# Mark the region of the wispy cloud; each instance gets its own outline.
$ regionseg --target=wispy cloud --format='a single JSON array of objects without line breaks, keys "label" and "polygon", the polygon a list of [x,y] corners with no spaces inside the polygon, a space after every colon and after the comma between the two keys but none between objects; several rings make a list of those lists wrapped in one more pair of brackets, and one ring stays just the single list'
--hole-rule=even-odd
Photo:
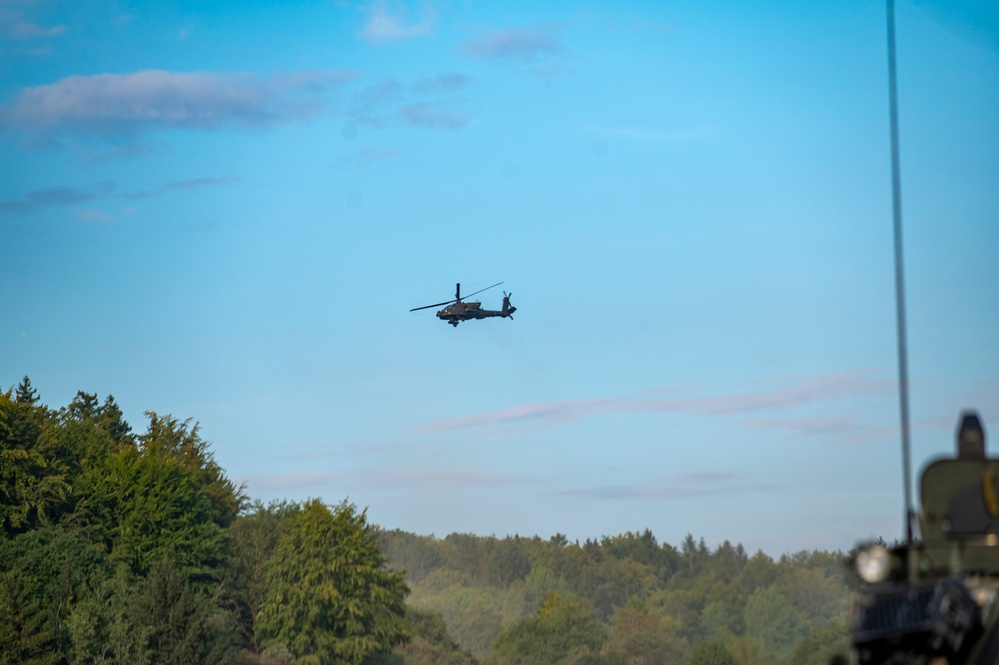
[{"label": "wispy cloud", "polygon": [[171,182],[149,191],[130,192],[122,194],[123,198],[132,200],[149,198],[175,190],[186,190],[223,185],[236,182],[236,178],[195,178]]},{"label": "wispy cloud", "polygon": [[454,112],[439,105],[425,104],[406,105],[400,109],[400,114],[406,123],[412,125],[445,129],[458,129],[469,123],[468,117]]},{"label": "wispy cloud", "polygon": [[433,21],[433,14],[426,5],[422,8],[420,21],[414,22],[409,22],[408,9],[404,2],[385,2],[373,2],[368,8],[366,21],[359,35],[364,39],[371,42],[397,41],[427,36],[431,33]]},{"label": "wispy cloud", "polygon": [[565,49],[559,37],[562,26],[552,23],[517,29],[509,29],[493,31],[477,39],[466,41],[460,44],[460,49],[467,54],[477,58],[490,59],[501,59],[525,62],[536,62],[541,59],[559,54]]},{"label": "wispy cloud", "polygon": [[471,79],[467,75],[456,73],[447,73],[432,78],[422,79],[411,85],[411,91],[418,94],[426,93],[453,92],[464,88],[470,83]]},{"label": "wispy cloud", "polygon": [[25,214],[48,208],[70,206],[91,201],[107,193],[107,183],[101,183],[89,189],[67,186],[59,186],[36,190],[27,193],[20,199],[0,201],[0,216],[12,216]]},{"label": "wispy cloud", "polygon": [[470,83],[469,77],[456,73],[447,73],[432,78],[422,79],[408,87],[393,79],[370,85],[356,93],[349,101],[347,115],[352,122],[375,129],[384,128],[398,122],[412,126],[450,130],[457,129],[467,125],[470,119],[467,115],[453,109],[463,101],[455,95]]},{"label": "wispy cloud", "polygon": [[18,21],[9,27],[8,32],[8,36],[13,39],[22,40],[30,40],[58,36],[63,35],[66,31],[66,25],[43,26],[27,21]]},{"label": "wispy cloud", "polygon": [[76,216],[80,221],[88,223],[112,223],[116,218],[110,213],[104,210],[98,209],[84,209],[76,212]]},{"label": "wispy cloud", "polygon": [[[8,39],[20,42],[33,42],[63,35],[67,32],[67,28],[64,24],[44,25],[36,20],[34,16],[37,12],[33,11],[37,3],[32,0],[0,0],[0,39]],[[33,47],[21,50],[29,54],[46,51],[47,47]]]},{"label": "wispy cloud", "polygon": [[[69,207],[111,197],[118,197],[131,200],[148,198],[176,190],[185,190],[227,184],[235,181],[235,178],[196,178],[171,182],[149,191],[127,192],[119,194],[117,184],[112,181],[101,181],[87,188],[68,186],[57,186],[28,192],[20,199],[0,201],[0,217],[26,214],[55,207]],[[76,217],[82,221],[98,221],[107,222],[114,221],[115,217],[106,212],[89,209],[81,209],[76,212]]]},{"label": "wispy cloud", "polygon": [[703,474],[689,474],[694,478],[702,476],[708,480],[704,482],[677,481],[656,486],[634,485],[607,485],[560,491],[553,494],[557,496],[596,501],[619,501],[642,500],[669,501],[724,494],[769,492],[779,489],[780,485],[764,483],[748,483],[733,474],[717,474],[708,472]]},{"label": "wispy cloud", "polygon": [[7,201],[0,201],[0,216],[14,215],[29,212],[33,208],[32,204],[24,200],[11,200]]},{"label": "wispy cloud", "polygon": [[0,127],[43,136],[62,134],[84,134],[107,138],[138,135],[145,132],[170,129],[219,129],[237,126],[263,128],[306,120],[327,109],[326,95],[354,77],[352,71],[328,70],[280,74],[268,78],[249,73],[193,73],[145,70],[130,74],[106,74],[68,77],[55,83],[22,89],[9,105],[0,109]]},{"label": "wispy cloud", "polygon": [[448,469],[429,471],[409,469],[388,468],[350,472],[339,472],[327,471],[278,474],[247,479],[247,485],[251,492],[292,491],[308,491],[334,487],[339,490],[346,484],[352,482],[367,486],[390,487],[423,487],[449,489],[509,486],[524,483],[525,481],[506,476],[465,469]]},{"label": "wispy cloud", "polygon": [[853,434],[860,428],[855,416],[838,416],[836,417],[770,418],[752,418],[745,421],[747,425],[755,428],[773,430],[787,430],[798,436],[807,437]]},{"label": "wispy cloud", "polygon": [[[898,424],[874,425],[863,422],[858,416],[851,414],[831,417],[783,417],[749,418],[744,421],[749,427],[778,431],[782,430],[792,432],[796,437],[818,439],[821,444],[836,447],[859,445],[888,440],[899,436],[899,428]],[[913,420],[910,427],[915,431],[924,430],[937,431],[947,428],[951,423],[949,419],[935,417]]]},{"label": "wispy cloud", "polygon": [[389,80],[366,87],[351,98],[348,115],[355,123],[374,128],[382,128],[388,124],[390,111],[385,110],[397,105],[403,98],[404,88],[398,81]]},{"label": "wispy cloud", "polygon": [[369,166],[378,161],[394,158],[399,155],[401,151],[397,148],[391,147],[377,147],[369,146],[359,150],[356,152],[338,159],[335,164],[335,168],[342,169],[363,168]]},{"label": "wispy cloud", "polygon": [[850,371],[832,374],[774,389],[738,394],[659,398],[602,398],[533,403],[482,414],[435,420],[419,428],[422,433],[443,432],[486,427],[503,428],[528,424],[544,427],[574,423],[591,416],[630,413],[681,413],[701,415],[741,415],[787,408],[849,396],[879,394],[885,394],[896,389],[893,381],[873,378],[870,372]]},{"label": "wispy cloud", "polygon": [[714,472],[706,471],[673,475],[669,480],[672,482],[685,485],[709,485],[727,482],[739,478],[736,474],[721,472]]},{"label": "wispy cloud", "polygon": [[127,137],[127,142],[123,144],[119,141],[112,143],[103,143],[96,145],[91,142],[74,146],[79,157],[85,162],[92,164],[99,164],[117,160],[125,160],[140,156],[152,155],[162,152],[166,148],[159,142],[151,142],[146,139],[138,140],[134,137]]},{"label": "wispy cloud", "polygon": [[63,186],[54,187],[30,192],[25,195],[25,201],[33,206],[49,206],[70,205],[91,200],[96,196],[94,192],[73,187]]}]

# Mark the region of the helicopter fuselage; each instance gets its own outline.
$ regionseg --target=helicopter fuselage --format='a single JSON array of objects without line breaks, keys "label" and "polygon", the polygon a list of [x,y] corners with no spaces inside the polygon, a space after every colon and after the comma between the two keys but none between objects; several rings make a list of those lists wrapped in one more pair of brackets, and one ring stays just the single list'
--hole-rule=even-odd
[{"label": "helicopter fuselage", "polygon": [[462,321],[477,319],[483,319],[493,317],[508,317],[517,309],[511,306],[503,310],[493,310],[481,309],[481,302],[466,302],[460,301],[442,309],[436,313],[437,317],[455,326]]}]

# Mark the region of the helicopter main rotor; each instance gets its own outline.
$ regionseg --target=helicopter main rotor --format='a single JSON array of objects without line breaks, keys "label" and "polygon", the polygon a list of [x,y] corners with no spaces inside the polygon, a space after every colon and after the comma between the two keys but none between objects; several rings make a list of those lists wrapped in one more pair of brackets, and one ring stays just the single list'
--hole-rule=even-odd
[{"label": "helicopter main rotor", "polygon": [[[456,295],[455,299],[435,304],[414,308],[410,310],[411,312],[450,304],[460,302],[463,298],[460,294],[460,283],[456,283]],[[465,299],[487,290],[503,284],[503,282],[498,283],[464,296]]]}]

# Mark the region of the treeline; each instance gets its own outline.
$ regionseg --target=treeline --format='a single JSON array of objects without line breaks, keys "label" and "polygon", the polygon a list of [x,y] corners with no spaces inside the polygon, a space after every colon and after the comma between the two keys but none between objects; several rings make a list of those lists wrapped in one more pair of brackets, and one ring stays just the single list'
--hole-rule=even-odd
[{"label": "treeline", "polygon": [[229,480],[192,423],[149,412],[146,432],[134,433],[114,399],[80,392],[67,407],[49,409],[27,379],[0,396],[0,664],[247,664],[263,665],[613,665],[825,663],[830,653],[845,648],[846,589],[842,555],[807,551],[775,560],[726,543],[712,550],[689,535],[679,548],[657,542],[649,531],[572,544],[565,538],[494,538],[454,534],[443,539],[378,529],[351,503],[251,503],[242,488]]},{"label": "treeline", "polygon": [[339,663],[361,665],[410,640],[414,627],[432,635],[434,617],[407,615],[403,574],[387,570],[374,529],[354,506],[345,503],[330,507],[317,500],[301,504],[252,505],[214,460],[196,425],[148,412],[148,430],[135,435],[114,400],[80,392],[68,406],[55,410],[43,406],[27,377],[14,389],[0,394],[0,664],[209,664],[222,663],[299,664]]},{"label": "treeline", "polygon": [[395,567],[406,572],[411,605],[441,612],[453,637],[487,665],[665,665],[670,663],[758,665],[780,663],[791,665],[825,665],[832,654],[847,652],[846,620],[849,596],[844,555],[819,551],[801,552],[774,560],[760,552],[751,556],[740,546],[725,542],[712,550],[689,534],[678,548],[659,542],[649,530],[572,544],[563,536],[501,539],[454,533],[442,539],[398,531],[382,532],[383,551]]}]

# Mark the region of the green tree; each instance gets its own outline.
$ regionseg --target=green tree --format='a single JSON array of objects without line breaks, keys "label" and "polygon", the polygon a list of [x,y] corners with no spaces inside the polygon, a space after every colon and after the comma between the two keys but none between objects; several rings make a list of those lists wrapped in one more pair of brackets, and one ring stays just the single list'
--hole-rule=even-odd
[{"label": "green tree", "polygon": [[465,573],[473,579],[480,581],[485,579],[485,570],[486,558],[483,553],[485,540],[471,534],[451,533],[444,540],[442,544],[447,564],[451,569]]},{"label": "green tree", "polygon": [[819,629],[800,642],[794,650],[788,663],[790,665],[827,665],[835,655],[846,655],[850,647],[849,635],[845,621],[834,621]]},{"label": "green tree", "polygon": [[50,424],[51,418],[46,408],[38,406],[33,388],[26,377],[18,389],[17,399],[13,398],[10,390],[0,394],[0,533],[11,535],[50,523],[64,510],[71,491],[68,480],[69,470],[55,438],[44,436],[45,430]]},{"label": "green tree", "polygon": [[693,536],[688,533],[685,537],[681,544],[681,549],[682,571],[691,577],[695,577],[700,573],[703,566],[707,563],[710,553],[703,538],[696,542]]},{"label": "green tree", "polygon": [[477,661],[469,651],[463,649],[452,639],[442,615],[438,612],[407,607],[407,619],[411,627],[411,640],[405,644],[397,646],[391,654],[378,656],[368,660],[365,665],[476,665]]},{"label": "green tree", "polygon": [[142,578],[138,578],[124,565],[120,565],[114,573],[97,582],[73,605],[66,622],[73,646],[72,656],[69,662],[73,665],[109,664],[124,665],[137,665],[150,663],[149,643],[149,628],[141,623],[136,615],[136,598],[142,586]]},{"label": "green tree", "polygon": [[503,589],[516,580],[523,580],[531,569],[530,563],[520,546],[519,538],[506,538],[497,542],[490,553],[487,563],[489,582]]},{"label": "green tree", "polygon": [[46,620],[46,613],[41,599],[19,584],[16,576],[10,572],[0,572],[0,665],[45,665],[56,662],[56,656],[51,647],[53,634]]},{"label": "green tree", "polygon": [[76,510],[80,520],[100,531],[111,552],[112,561],[126,563],[136,575],[144,576],[164,558],[172,562],[183,576],[206,592],[218,584],[227,552],[226,528],[231,524],[244,500],[242,493],[228,480],[208,450],[208,444],[199,438],[197,427],[170,417],[149,413],[149,429],[134,442],[114,414],[116,406],[107,412],[109,426],[121,436],[117,442],[101,425],[101,408],[92,405],[89,399],[67,410],[65,433],[81,453],[80,471],[76,484],[82,501]]},{"label": "green tree", "polygon": [[701,612],[699,621],[702,634],[712,639],[724,639],[739,632],[739,625],[738,616],[730,604],[722,600],[713,600],[707,604]]},{"label": "green tree", "polygon": [[61,526],[51,526],[26,532],[0,544],[0,624],[6,628],[0,632],[0,663],[36,662],[62,662],[70,657],[71,643],[67,619],[74,605],[90,586],[98,583],[106,574],[104,549],[88,541],[82,532],[69,530]]},{"label": "green tree", "polygon": [[750,558],[743,568],[737,583],[745,594],[752,593],[755,589],[772,584],[776,579],[778,572],[777,566],[770,557],[760,551]]},{"label": "green tree", "polygon": [[310,500],[295,515],[291,526],[279,539],[265,570],[267,592],[259,611],[256,635],[260,648],[284,643],[302,665],[313,663],[340,663],[358,665],[372,655],[387,652],[408,638],[404,602],[407,590],[401,573],[387,571],[374,530],[366,523],[366,514],[343,502],[332,511],[319,500]]},{"label": "green tree", "polygon": [[451,588],[444,596],[444,605],[443,610],[448,627],[463,646],[478,656],[486,655],[504,627],[504,614],[499,606],[499,598],[484,589],[464,586]]},{"label": "green tree", "polygon": [[780,564],[788,570],[783,571],[780,580],[780,589],[811,630],[815,630],[845,616],[848,612],[849,592],[845,579],[846,566],[841,563],[831,570],[821,567],[792,566]]},{"label": "green tree", "polygon": [[736,636],[729,639],[726,647],[735,659],[737,665],[771,665],[782,660],[774,654],[761,639],[753,636]]},{"label": "green tree", "polygon": [[611,537],[604,536],[601,540],[601,547],[609,556],[620,559],[629,558],[645,567],[661,580],[665,581],[672,575],[676,568],[675,551],[669,546],[660,547],[653,533],[649,529],[645,529],[641,534],[634,532],[627,532],[622,535]]},{"label": "green tree", "polygon": [[282,536],[292,525],[299,508],[296,504],[284,502],[273,502],[266,506],[258,500],[246,514],[238,516],[227,532],[229,549],[223,575],[222,588],[223,601],[237,619],[242,642],[247,648],[255,645],[255,632],[259,611],[267,594],[266,565]]},{"label": "green tree", "polygon": [[688,661],[688,665],[739,665],[738,662],[722,641],[716,640],[710,640],[700,644],[692,651]]},{"label": "green tree", "polygon": [[796,642],[805,635],[807,628],[798,614],[779,590],[771,586],[756,589],[747,600],[744,612],[745,635],[760,639],[768,649],[782,659],[787,658]]},{"label": "green tree", "polygon": [[651,609],[644,603],[632,600],[624,607],[616,609],[611,618],[611,628],[609,637],[600,653],[607,665],[669,665],[682,662],[688,647],[686,640],[681,637],[678,622]]},{"label": "green tree", "polygon": [[748,557],[741,545],[734,546],[726,539],[710,556],[709,567],[713,575],[727,582],[737,577],[748,562]]},{"label": "green tree", "polygon": [[148,410],[146,414],[150,421],[147,432],[138,438],[144,454],[151,457],[168,457],[176,460],[179,465],[194,474],[200,487],[210,502],[212,509],[211,520],[222,527],[228,527],[246,504],[246,499],[241,487],[237,488],[227,477],[209,449],[209,444],[200,437],[198,423],[191,424],[190,419],[181,422],[169,415],[162,416]]},{"label": "green tree", "polygon": [[195,586],[167,559],[162,559],[143,577],[136,576],[126,565],[119,566],[116,573],[94,586],[91,592],[74,605],[66,622],[73,646],[71,664],[95,663],[179,665],[191,663],[235,664],[242,659],[234,617],[217,605],[214,598]]},{"label": "green tree", "polygon": [[381,547],[392,567],[397,570],[405,570],[407,574],[407,580],[411,582],[419,581],[441,567],[444,563],[444,557],[441,551],[440,544],[433,536],[420,536],[397,530],[379,532]]},{"label": "green tree", "polygon": [[525,599],[529,607],[538,607],[549,593],[553,591],[560,594],[568,593],[569,589],[567,582],[548,567],[535,565],[525,577],[524,585]]},{"label": "green tree", "polygon": [[501,662],[523,665],[565,665],[583,653],[595,653],[601,648],[607,638],[607,629],[597,618],[591,605],[584,599],[578,596],[570,595],[563,597],[551,591],[544,600],[535,615],[520,619],[498,637],[493,650]]},{"label": "green tree", "polygon": [[135,627],[147,628],[149,660],[158,665],[188,665],[192,663],[212,663],[220,665],[237,662],[240,656],[235,622],[232,616],[218,608],[211,598],[186,579],[170,560],[164,559],[152,568],[133,596],[133,619]]}]

